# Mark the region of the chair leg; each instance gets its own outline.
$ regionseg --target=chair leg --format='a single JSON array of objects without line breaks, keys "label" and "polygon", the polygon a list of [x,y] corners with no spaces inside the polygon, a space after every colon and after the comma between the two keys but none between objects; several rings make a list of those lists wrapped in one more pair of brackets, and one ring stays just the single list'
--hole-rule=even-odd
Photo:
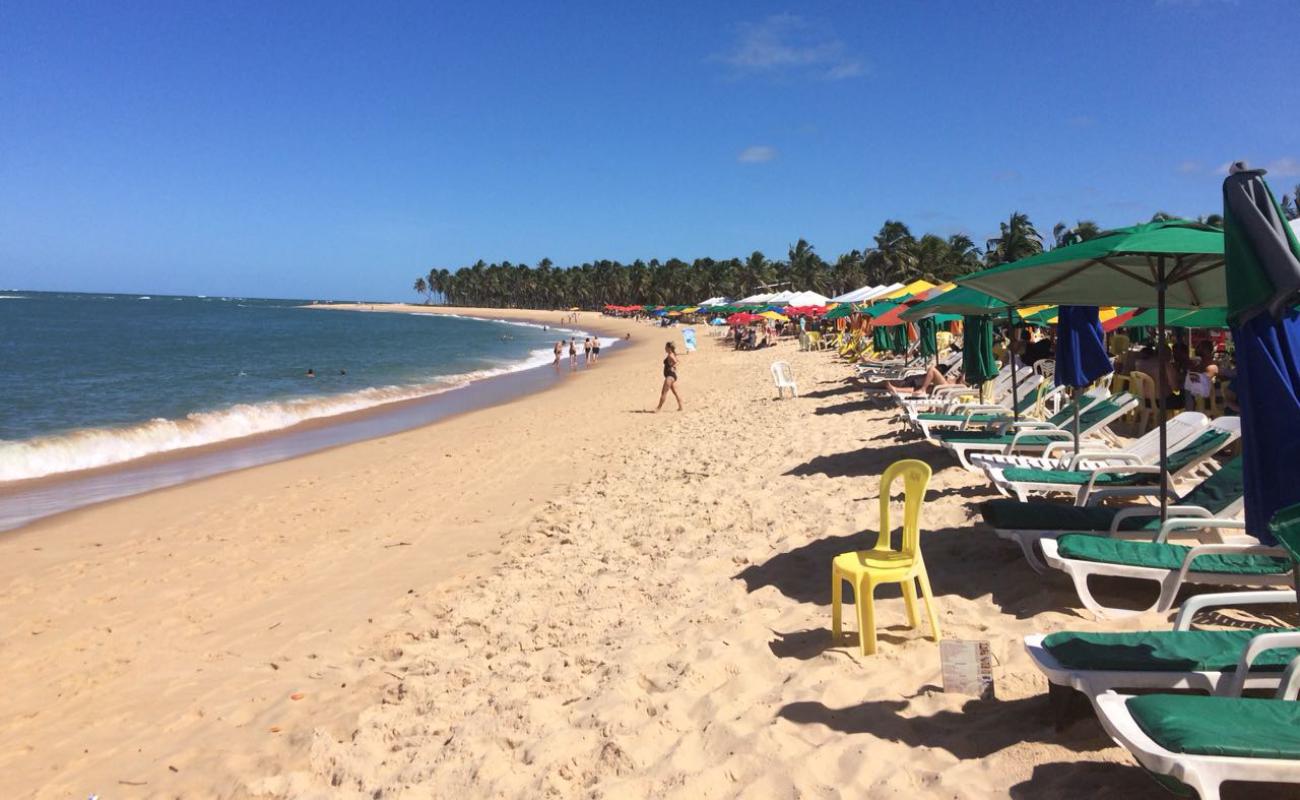
[{"label": "chair leg", "polygon": [[917,612],[917,605],[916,588],[914,582],[910,579],[902,581],[902,591],[908,623],[911,628],[916,629],[919,625],[919,618]]},{"label": "chair leg", "polygon": [[875,655],[877,648],[877,640],[874,619],[874,609],[873,605],[874,587],[869,578],[864,578],[855,589],[855,601],[858,607],[861,649],[863,655]]},{"label": "chair leg", "polygon": [[936,642],[940,641],[941,634],[934,602],[927,574],[923,566],[916,577],[921,594],[924,599],[928,619],[932,629],[932,640]]},{"label": "chair leg", "polygon": [[831,589],[832,601],[832,644],[838,644],[842,634],[842,578],[833,567],[832,570],[832,585]]}]

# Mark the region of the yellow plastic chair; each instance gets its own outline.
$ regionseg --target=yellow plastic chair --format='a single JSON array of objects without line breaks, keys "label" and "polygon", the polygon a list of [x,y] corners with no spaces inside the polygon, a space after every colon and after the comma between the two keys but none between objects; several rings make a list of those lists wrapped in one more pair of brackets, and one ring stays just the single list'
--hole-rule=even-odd
[{"label": "yellow plastic chair", "polygon": [[[940,641],[940,631],[930,587],[920,549],[919,514],[932,471],[925,461],[910,459],[896,462],[887,469],[881,479],[880,498],[880,529],[874,549],[841,554],[832,561],[832,638],[837,644],[841,637],[842,597],[843,581],[851,582],[858,613],[862,655],[873,655],[877,648],[873,601],[874,588],[883,583],[901,583],[909,625],[915,629],[919,624],[916,605],[917,585],[925,602],[933,640]],[[889,510],[892,485],[896,478],[902,478],[904,485],[904,508],[901,549],[893,549]]]}]

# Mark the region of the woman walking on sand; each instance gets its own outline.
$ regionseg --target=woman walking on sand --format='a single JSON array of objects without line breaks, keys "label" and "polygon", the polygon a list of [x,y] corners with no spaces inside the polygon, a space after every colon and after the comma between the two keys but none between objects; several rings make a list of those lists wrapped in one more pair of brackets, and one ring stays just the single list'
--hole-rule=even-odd
[{"label": "woman walking on sand", "polygon": [[556,342],[553,349],[554,355],[554,364],[558,366],[560,362],[562,355],[563,341],[561,340]]},{"label": "woman walking on sand", "polygon": [[656,412],[661,409],[670,391],[678,403],[678,412],[683,410],[682,402],[676,387],[677,376],[676,367],[678,359],[675,346],[671,341],[665,344],[666,355],[663,361],[663,384],[659,403],[655,410]]},{"label": "woman walking on sand", "polygon": [[569,356],[571,369],[577,369],[577,353],[574,339],[569,339]]}]

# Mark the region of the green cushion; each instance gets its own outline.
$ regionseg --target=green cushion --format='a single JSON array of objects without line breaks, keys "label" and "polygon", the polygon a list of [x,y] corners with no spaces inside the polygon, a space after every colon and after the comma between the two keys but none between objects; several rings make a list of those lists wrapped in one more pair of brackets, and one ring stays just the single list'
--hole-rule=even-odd
[{"label": "green cushion", "polygon": [[1290,552],[1295,559],[1300,560],[1300,504],[1296,504],[1275,512],[1268,525],[1270,531],[1280,544]]},{"label": "green cushion", "polygon": [[1171,752],[1197,755],[1279,759],[1300,759],[1300,703],[1266,698],[1244,698],[1189,695],[1153,694],[1130,698],[1126,704],[1136,723],[1148,737]]},{"label": "green cushion", "polygon": [[[1121,507],[1100,506],[1080,507],[1049,501],[1034,500],[1022,502],[1012,498],[998,498],[982,502],[979,507],[986,523],[995,528],[1007,530],[1076,531],[1108,531],[1114,517]],[[1120,524],[1123,530],[1136,530],[1145,527],[1159,528],[1151,518],[1134,518]]]},{"label": "green cushion", "polygon": [[[1244,630],[1152,631],[1132,632],[1057,632],[1044,637],[1043,645],[1065,668],[1082,670],[1159,671],[1208,671],[1225,672],[1234,671],[1244,647],[1257,635],[1291,629],[1269,628]],[[1282,672],[1292,659],[1300,656],[1300,647],[1265,651],[1252,663],[1252,670]]]},{"label": "green cushion", "polygon": [[[1078,470],[1056,469],[1043,469],[1012,467],[1003,470],[1003,476],[1010,482],[1045,483],[1084,486],[1092,479],[1092,472]],[[1102,486],[1151,481],[1159,476],[1143,474],[1102,473],[1097,475],[1095,486]]]},{"label": "green cushion", "polygon": [[[964,422],[968,415],[960,414],[923,413],[917,415],[918,420],[933,422]],[[971,415],[970,420],[974,423],[985,423],[1000,422],[1010,417],[1011,411],[999,414],[983,413]]]},{"label": "green cushion", "polygon": [[1241,499],[1244,494],[1244,468],[1241,456],[1222,464],[1221,469],[1203,481],[1176,503],[1183,505],[1192,505],[1207,509],[1212,514],[1219,515],[1232,504]]},{"label": "green cushion", "polygon": [[[1070,533],[1058,538],[1058,553],[1063,558],[1101,563],[1172,570],[1179,570],[1191,547],[1175,544],[1125,540],[1080,533]],[[1194,571],[1220,574],[1263,575],[1285,573],[1291,569],[1290,559],[1256,554],[1229,554],[1199,555],[1192,565]]]}]

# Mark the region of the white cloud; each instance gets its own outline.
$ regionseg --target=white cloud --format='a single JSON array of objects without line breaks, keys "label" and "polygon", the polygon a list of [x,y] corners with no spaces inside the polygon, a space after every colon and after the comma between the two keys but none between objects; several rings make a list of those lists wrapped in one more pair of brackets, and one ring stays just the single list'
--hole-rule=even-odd
[{"label": "white cloud", "polygon": [[737,160],[741,163],[762,163],[771,161],[777,157],[778,152],[775,147],[764,145],[753,145],[746,148],[739,153]]},{"label": "white cloud", "polygon": [[711,57],[730,66],[737,76],[762,74],[771,75],[799,74],[830,80],[843,80],[868,74],[863,61],[850,55],[843,41],[824,26],[790,13],[770,15],[758,22],[739,23],[736,27],[736,38],[728,49]]},{"label": "white cloud", "polygon": [[1280,158],[1268,163],[1265,167],[1269,175],[1276,177],[1300,177],[1300,162],[1297,158],[1288,156]]},{"label": "white cloud", "polygon": [[853,60],[840,63],[833,66],[826,72],[824,77],[828,80],[841,80],[864,76],[867,74],[867,69],[863,63],[859,61]]}]

